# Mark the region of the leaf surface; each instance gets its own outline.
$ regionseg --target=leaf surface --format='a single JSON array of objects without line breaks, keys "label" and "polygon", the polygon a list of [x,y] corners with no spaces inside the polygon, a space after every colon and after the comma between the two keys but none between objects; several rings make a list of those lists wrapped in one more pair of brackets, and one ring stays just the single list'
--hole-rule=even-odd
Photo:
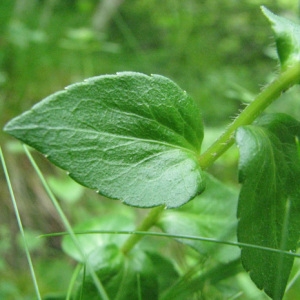
[{"label": "leaf surface", "polygon": [[[238,195],[237,190],[228,187],[212,176],[206,173],[206,181],[207,185],[204,193],[189,203],[180,208],[172,210],[168,210],[163,213],[157,225],[166,233],[217,239],[227,241],[236,241],[236,230],[237,220],[236,215]],[[188,245],[205,255],[212,255],[220,261],[226,263],[239,257],[240,251],[237,247],[228,246],[200,241],[185,239],[179,241]]]},{"label": "leaf surface", "polygon": [[202,121],[198,110],[192,99],[172,81],[159,75],[148,76],[143,74],[131,72],[124,72],[113,75],[108,75],[91,78],[82,83],[71,85],[63,91],[53,94],[36,105],[30,110],[9,122],[3,129],[7,132],[46,155],[51,162],[68,171],[72,178],[83,185],[95,190],[107,197],[120,200],[132,206],[147,207],[162,205],[169,207],[179,207],[203,191],[204,187],[203,176],[197,160],[203,137]]},{"label": "leaf surface", "polygon": [[300,25],[290,21],[288,19],[278,16],[274,14],[266,8],[262,6],[262,11],[271,23],[275,34],[275,38],[277,50],[282,69],[285,70],[289,67],[294,65],[295,63],[300,61]]},{"label": "leaf surface", "polygon": [[[288,251],[296,251],[300,228],[300,163],[297,139],[300,135],[300,123],[291,117],[283,114],[272,114],[260,118],[256,125],[252,125],[241,127],[237,130],[236,141],[240,150],[239,177],[242,186],[239,198],[238,213],[239,220],[238,227],[238,238],[240,242]],[[293,263],[293,257],[272,252],[249,248],[243,248],[241,254],[243,266],[249,272],[252,279],[260,289],[264,289],[267,294],[274,299],[282,299]]]}]

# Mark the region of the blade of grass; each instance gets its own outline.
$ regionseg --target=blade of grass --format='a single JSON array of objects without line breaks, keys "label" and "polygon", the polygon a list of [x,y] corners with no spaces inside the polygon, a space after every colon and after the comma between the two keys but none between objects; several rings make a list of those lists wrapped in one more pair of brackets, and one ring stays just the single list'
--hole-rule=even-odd
[{"label": "blade of grass", "polygon": [[93,279],[95,286],[103,300],[110,300],[102,284],[90,264],[81,248],[80,244],[66,216],[60,206],[56,198],[52,192],[43,175],[39,168],[35,162],[27,147],[23,143],[23,147],[27,156],[39,178],[48,195],[59,215],[68,233],[71,237],[74,244],[78,250],[80,254],[82,259],[85,263]]},{"label": "blade of grass", "polygon": [[295,283],[300,277],[300,270],[298,270],[298,271],[290,281],[286,288],[286,292],[290,290]]},{"label": "blade of grass", "polygon": [[40,300],[42,299],[40,293],[35,273],[32,261],[25,236],[21,219],[18,209],[16,201],[13,190],[8,172],[1,147],[0,148],[0,156],[4,172],[8,187],[11,198],[13,205],[18,225],[22,238],[24,245],[25,252],[28,263],[29,264],[30,272],[34,286],[35,292],[38,299]]},{"label": "blade of grass", "polygon": [[140,274],[137,274],[137,288],[138,300],[143,300],[142,297],[141,282]]},{"label": "blade of grass", "polygon": [[82,264],[77,264],[77,265],[74,271],[71,279],[70,282],[67,293],[66,300],[70,300],[72,295],[72,292],[74,288],[75,283],[79,273],[80,272],[82,268]]},{"label": "blade of grass", "polygon": [[[243,248],[250,248],[267,251],[295,257],[296,258],[300,258],[300,254],[292,252],[286,251],[281,250],[273,248],[250,244],[237,242],[232,242],[211,238],[195,236],[187,235],[173,234],[169,234],[160,232],[142,231],[122,231],[100,230],[96,230],[94,231],[74,232],[75,235],[88,234],[117,234],[134,235],[163,237],[167,238],[180,239],[186,239],[195,240],[212,243],[215,243]],[[55,233],[40,235],[40,237],[50,237],[57,236],[68,235],[68,232],[61,232],[59,233]]]},{"label": "blade of grass", "polygon": [[84,283],[86,276],[86,265],[84,265],[83,268],[83,273],[82,280],[81,289],[80,293],[79,300],[82,300],[83,297]]}]

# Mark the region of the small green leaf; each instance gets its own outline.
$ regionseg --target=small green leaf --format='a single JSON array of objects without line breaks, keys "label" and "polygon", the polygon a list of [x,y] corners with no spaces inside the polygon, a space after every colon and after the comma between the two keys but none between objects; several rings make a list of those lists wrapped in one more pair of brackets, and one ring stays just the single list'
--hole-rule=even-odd
[{"label": "small green leaf", "polygon": [[[240,242],[288,251],[296,251],[300,228],[300,160],[296,142],[300,134],[300,123],[291,117],[283,114],[273,114],[264,116],[258,120],[256,125],[252,125],[241,127],[237,130],[236,141],[240,151],[239,176],[242,186],[239,198],[238,213],[239,220],[238,227],[238,238]],[[241,254],[243,266],[249,272],[252,279],[259,288],[264,290],[272,299],[282,299],[293,263],[293,257],[282,254],[250,248],[243,248]]]},{"label": "small green leaf", "polygon": [[193,100],[171,80],[158,75],[147,76],[139,73],[125,72],[114,75],[108,75],[91,78],[82,83],[71,85],[66,90],[54,94],[45,99],[23,114],[9,122],[4,129],[8,133],[35,148],[46,156],[56,165],[68,171],[72,178],[83,185],[96,190],[107,197],[120,200],[132,206],[149,207],[164,205],[168,207],[179,207],[202,192],[204,188],[203,176],[197,160],[203,137],[203,129],[201,117]]},{"label": "small green leaf", "polygon": [[[157,225],[165,232],[172,234],[176,234],[218,239],[226,241],[236,241],[236,222],[237,224],[236,214],[238,195],[237,191],[228,187],[210,175],[206,174],[206,179],[207,185],[204,193],[189,203],[180,208],[166,211],[162,215]],[[220,246],[220,244],[210,243],[199,241],[184,239],[180,239],[181,242],[190,246],[205,255],[214,255],[220,261],[225,263],[238,257],[240,252],[239,248],[230,246]]]},{"label": "small green leaf", "polygon": [[277,49],[278,54],[281,65],[283,71],[289,67],[300,61],[300,25],[292,22],[285,18],[277,16],[270,11],[266,8],[262,6],[262,11],[271,23],[275,34],[275,38]]},{"label": "small green leaf", "polygon": [[[148,255],[139,249],[133,249],[128,255],[124,255],[117,246],[113,244],[103,245],[97,249],[94,250],[89,256],[89,260],[104,287],[104,288],[110,299],[126,300],[130,299],[134,300],[145,299],[158,299],[158,281],[154,266]],[[82,285],[79,287],[76,299],[88,300],[99,299],[99,295],[94,285],[93,280],[89,274],[87,274]],[[82,278],[78,281],[82,282]]]}]

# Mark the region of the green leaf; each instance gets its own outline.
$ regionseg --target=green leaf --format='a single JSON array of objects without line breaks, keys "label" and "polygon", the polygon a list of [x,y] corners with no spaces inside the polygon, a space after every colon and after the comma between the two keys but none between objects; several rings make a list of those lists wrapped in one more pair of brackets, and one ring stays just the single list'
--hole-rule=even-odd
[{"label": "green leaf", "polygon": [[[300,123],[291,117],[283,114],[272,114],[260,118],[256,125],[252,125],[241,127],[237,130],[236,141],[240,151],[239,176],[242,186],[239,198],[238,213],[239,220],[238,227],[238,240],[241,242],[288,251],[296,251],[300,228],[300,163],[297,140],[300,135]],[[282,299],[293,263],[293,258],[287,255],[250,248],[243,248],[241,254],[243,266],[249,272],[252,279],[259,288],[264,290],[272,299]]]},{"label": "green leaf", "polygon": [[171,80],[158,75],[147,76],[139,73],[125,72],[114,75],[108,75],[91,78],[82,83],[71,85],[63,91],[53,94],[36,105],[30,110],[9,122],[5,127],[5,131],[43,153],[54,164],[68,171],[71,177],[78,182],[110,198],[118,199],[129,205],[141,207],[150,207],[162,205],[169,207],[179,207],[202,192],[204,188],[203,176],[197,160],[203,137],[203,129],[201,117],[193,100]]},{"label": "green leaf", "polygon": [[[124,255],[116,245],[111,244],[109,245],[103,245],[91,253],[89,257],[90,264],[94,267],[96,273],[103,285],[110,299],[122,300],[133,299],[131,300],[148,299],[158,299],[158,284],[157,275],[155,271],[154,266],[150,258],[143,252],[138,249],[133,249],[129,254]],[[76,299],[88,300],[99,299],[99,295],[97,290],[94,285],[93,280],[89,274],[87,274],[82,285],[79,287]],[[82,282],[82,278],[78,281]],[[80,297],[82,292],[82,298]]]},{"label": "green leaf", "polygon": [[[166,211],[162,215],[157,225],[166,233],[193,236],[198,236],[208,238],[212,238],[227,241],[236,241],[236,225],[237,221],[236,216],[238,193],[237,191],[228,187],[210,175],[206,174],[206,179],[207,185],[204,193],[196,198],[191,202],[180,208]],[[205,255],[212,255],[220,261],[225,263],[235,259],[239,256],[240,250],[236,247],[222,245],[218,244],[186,239],[181,239],[180,242],[188,245]]]},{"label": "green leaf", "polygon": [[[97,231],[104,230],[110,231],[125,230],[134,230],[135,226],[133,219],[125,216],[119,215],[107,215],[100,218],[91,219],[85,222],[81,223],[74,227],[74,232],[80,232],[80,233]],[[109,244],[114,244],[120,246],[124,243],[128,236],[124,235],[112,234],[94,234],[88,233],[86,234],[79,234],[77,238],[80,244],[81,249],[87,257],[91,252],[92,252],[102,246]],[[74,245],[72,238],[68,235],[63,237],[62,243],[62,247],[65,252],[74,259],[82,263],[82,256],[79,252],[76,245]]]},{"label": "green leaf", "polygon": [[300,61],[300,25],[292,22],[285,18],[277,16],[270,11],[266,8],[262,6],[262,11],[271,23],[275,34],[275,38],[277,50],[282,69],[284,71],[289,67]]}]

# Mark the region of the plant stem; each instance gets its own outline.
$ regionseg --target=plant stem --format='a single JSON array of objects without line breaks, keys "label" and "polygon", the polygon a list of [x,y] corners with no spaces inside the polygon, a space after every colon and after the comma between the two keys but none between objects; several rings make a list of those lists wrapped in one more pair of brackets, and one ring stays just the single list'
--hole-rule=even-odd
[{"label": "plant stem", "polygon": [[[239,115],[228,127],[226,131],[199,157],[199,163],[202,169],[206,169],[213,164],[213,162],[234,144],[234,134],[237,128],[241,126],[250,124],[274,101],[285,91],[294,85],[300,82],[300,61],[297,64],[282,73],[257,96]],[[157,221],[164,208],[163,205],[152,209],[147,216],[137,228],[136,231],[148,231]],[[128,253],[143,236],[134,234],[132,234],[125,242],[122,248],[122,250],[125,254]]]},{"label": "plant stem", "polygon": [[199,163],[202,169],[206,169],[213,164],[214,161],[224,153],[227,149],[231,147],[234,142],[234,134],[238,127],[250,124],[274,101],[285,91],[297,83],[300,83],[300,61],[297,64],[282,73],[257,96],[239,115],[228,127],[226,131],[199,157]]},{"label": "plant stem", "polygon": [[[164,206],[159,206],[150,210],[149,214],[146,217],[141,224],[137,227],[135,231],[148,231],[157,221],[162,211],[164,210]],[[137,242],[143,238],[143,235],[132,234],[129,237],[125,242],[122,247],[121,250],[124,254],[126,254],[134,247]]]}]

